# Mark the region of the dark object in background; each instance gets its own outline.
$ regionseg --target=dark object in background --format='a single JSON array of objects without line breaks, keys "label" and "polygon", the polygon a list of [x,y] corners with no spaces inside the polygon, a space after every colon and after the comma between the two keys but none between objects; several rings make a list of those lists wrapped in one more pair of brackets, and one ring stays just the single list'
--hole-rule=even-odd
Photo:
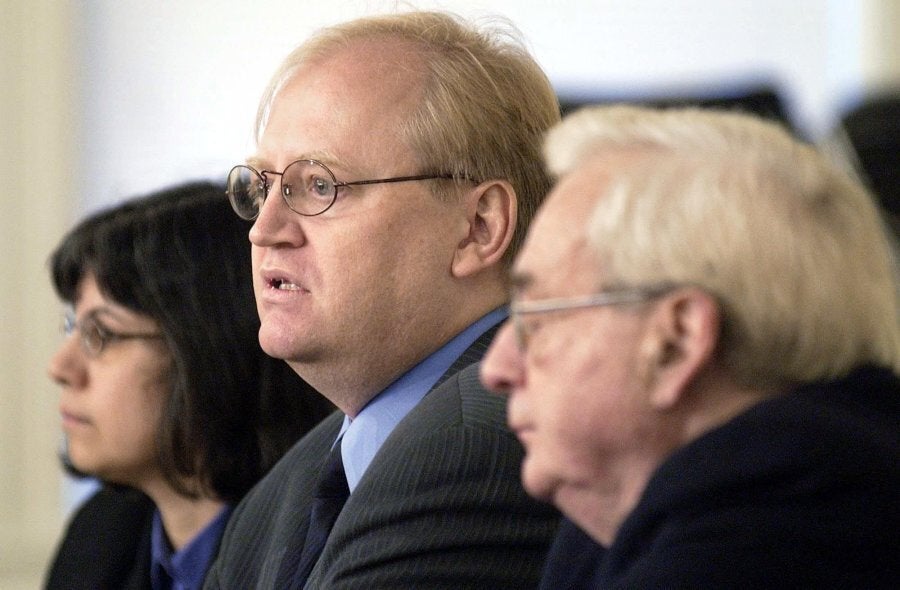
[{"label": "dark object in background", "polygon": [[900,216],[900,90],[892,93],[887,93],[870,97],[846,113],[841,120],[841,126],[845,141],[852,147],[854,163],[861,178],[877,196],[885,210],[892,216]]},{"label": "dark object in background", "polygon": [[731,110],[737,110],[757,115],[767,119],[778,121],[794,132],[797,132],[780,93],[773,86],[767,85],[749,87],[735,88],[730,89],[723,87],[715,94],[697,92],[693,96],[689,93],[668,96],[664,95],[644,96],[603,96],[599,94],[582,98],[560,96],[561,111],[563,115],[587,104],[600,104],[620,102],[660,107],[678,107],[693,106]]}]

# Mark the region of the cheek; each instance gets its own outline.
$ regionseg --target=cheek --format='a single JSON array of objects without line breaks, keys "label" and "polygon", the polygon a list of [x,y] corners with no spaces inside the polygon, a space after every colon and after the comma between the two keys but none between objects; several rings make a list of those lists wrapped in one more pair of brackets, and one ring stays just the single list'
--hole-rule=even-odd
[{"label": "cheek", "polygon": [[616,341],[615,348],[591,343],[581,335],[569,338],[561,337],[534,352],[528,363],[527,381],[529,390],[535,392],[527,399],[527,406],[536,427],[534,446],[536,453],[540,448],[546,453],[548,462],[555,462],[557,471],[566,471],[573,478],[596,470],[596,464],[616,442],[622,432],[627,431],[631,418],[631,401],[632,391],[627,343]]},{"label": "cheek", "polygon": [[132,380],[127,408],[122,408],[123,414],[130,415],[134,423],[139,424],[142,430],[154,430],[159,421],[170,394],[170,388],[168,371],[160,367],[152,369],[141,378]]},{"label": "cheek", "polygon": [[546,342],[546,346],[535,347],[526,360],[527,381],[530,390],[535,392],[530,401],[539,420],[554,425],[561,431],[566,431],[568,426],[591,420],[596,406],[600,404],[607,388],[614,385],[609,381],[614,377],[603,357],[595,348],[586,346],[576,338],[569,338],[562,335]]},{"label": "cheek", "polygon": [[442,287],[449,275],[453,251],[440,236],[438,228],[420,222],[408,212],[402,212],[389,219],[377,218],[361,227],[351,235],[342,235],[334,241],[335,249],[329,258],[317,257],[317,266],[325,278],[329,299],[333,302],[345,302],[335,312],[339,324],[341,316],[358,316],[351,322],[355,325],[377,324],[403,325],[413,318],[427,318],[435,316],[433,307],[443,292]]},{"label": "cheek", "polygon": [[535,417],[535,451],[541,450],[554,465],[556,469],[563,471],[580,470],[584,467],[585,457],[591,457],[598,433],[603,427],[590,405],[582,401],[584,397],[575,383],[554,395],[533,403],[532,411]]},{"label": "cheek", "polygon": [[153,441],[151,448],[155,445],[155,435],[166,404],[171,393],[171,361],[166,357],[154,355],[132,365],[129,372],[120,376],[117,387],[111,388],[108,401],[108,416],[118,427],[121,438],[125,440],[136,440],[135,444],[147,445],[147,441]]},{"label": "cheek", "polygon": [[578,401],[582,393],[571,380],[561,378],[549,365],[546,371],[536,367],[528,374],[526,390],[515,394],[510,398],[508,409],[512,420],[525,427],[523,442],[526,449],[526,457],[522,469],[523,483],[529,493],[538,498],[547,500],[551,499],[556,487],[568,484],[579,478],[579,474],[583,469],[583,461],[578,458],[585,444],[585,439],[597,426],[584,416],[584,409]]},{"label": "cheek", "polygon": [[580,486],[586,481],[590,481],[590,474],[594,472],[592,455],[583,451],[591,447],[589,439],[590,430],[581,429],[582,423],[577,422],[577,408],[564,412],[534,408],[533,412],[535,416],[534,429],[528,435],[526,442],[526,456],[522,466],[521,474],[523,486],[530,495],[541,500],[552,502],[559,489],[574,486]]},{"label": "cheek", "polygon": [[433,273],[437,269],[448,274],[457,248],[469,233],[460,226],[460,222],[465,220],[461,203],[442,203],[435,197],[424,192],[416,196],[413,202],[395,212],[388,223],[379,229],[387,240],[382,245],[392,258],[404,259],[419,269],[427,269]]},{"label": "cheek", "polygon": [[263,258],[263,250],[259,247],[255,245],[251,245],[251,268],[252,278],[255,288],[259,275],[259,270],[262,264]]},{"label": "cheek", "polygon": [[350,219],[326,220],[335,223],[326,226],[312,225],[306,230],[307,240],[302,255],[298,250],[298,262],[304,278],[317,296],[321,297],[320,305],[352,308],[356,303],[371,297],[372,289],[390,281],[392,275],[404,267],[397,251],[397,243],[403,239],[388,239],[387,232],[375,222],[376,217],[373,213],[370,219],[360,216]]},{"label": "cheek", "polygon": [[106,382],[107,394],[98,395],[91,414],[91,427],[71,432],[68,438],[68,450],[70,458],[76,467],[110,480],[128,484],[136,481],[144,474],[156,471],[156,437],[168,391],[157,381],[152,383],[135,378],[132,371],[130,381],[124,378]]}]

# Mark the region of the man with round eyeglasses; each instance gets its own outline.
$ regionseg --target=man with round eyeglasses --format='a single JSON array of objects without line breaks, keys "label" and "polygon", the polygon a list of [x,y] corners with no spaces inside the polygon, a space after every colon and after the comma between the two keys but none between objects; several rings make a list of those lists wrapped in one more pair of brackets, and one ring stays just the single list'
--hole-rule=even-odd
[{"label": "man with round eyeglasses", "polygon": [[206,588],[525,588],[537,585],[542,562],[558,521],[558,512],[527,497],[517,476],[523,449],[505,425],[505,403],[481,387],[476,365],[505,316],[508,291],[506,269],[550,181],[540,165],[540,138],[560,118],[557,99],[545,75],[506,23],[479,28],[445,12],[412,12],[364,18],[323,29],[287,57],[263,97],[257,123],[257,147],[251,158],[229,171],[227,194],[238,216],[255,221],[250,233],[261,345],[268,354],[282,359],[341,410],[301,441],[235,511]]}]

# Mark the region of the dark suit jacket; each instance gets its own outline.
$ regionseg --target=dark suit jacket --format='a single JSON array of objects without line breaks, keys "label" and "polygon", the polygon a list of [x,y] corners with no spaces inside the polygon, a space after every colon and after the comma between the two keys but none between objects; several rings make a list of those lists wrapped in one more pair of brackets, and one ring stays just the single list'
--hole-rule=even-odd
[{"label": "dark suit jacket", "polygon": [[[320,559],[311,574],[306,588],[335,590],[386,588],[395,589],[536,588],[543,562],[558,521],[558,512],[527,497],[518,479],[524,451],[505,425],[505,400],[484,390],[479,383],[477,361],[483,355],[494,331],[484,335],[458,359],[436,387],[398,425],[380,449],[341,512]],[[341,426],[342,414],[334,414],[301,440],[236,509],[227,528],[217,560],[207,576],[205,589],[273,588],[284,557],[304,542],[308,526],[310,501],[317,474]]]},{"label": "dark suit jacket", "polygon": [[103,487],[80,507],[71,521],[49,569],[45,585],[46,590],[150,590],[151,538],[152,517],[155,510],[154,504],[147,496],[133,489]]},{"label": "dark suit jacket", "polygon": [[570,590],[591,588],[591,584],[599,569],[606,550],[583,531],[568,518],[562,518],[556,535],[549,551],[545,564],[540,586],[541,590]]},{"label": "dark suit jacket", "polygon": [[[626,518],[608,552],[585,536],[573,536],[553,549],[548,558],[548,574],[542,587],[549,590],[659,588],[805,588],[864,589],[898,588],[900,573],[900,379],[885,369],[863,368],[841,380],[808,386],[762,403],[676,452],[655,472],[635,510]],[[595,556],[594,567],[585,567],[582,579],[573,581],[566,569],[553,566],[576,554]]]}]

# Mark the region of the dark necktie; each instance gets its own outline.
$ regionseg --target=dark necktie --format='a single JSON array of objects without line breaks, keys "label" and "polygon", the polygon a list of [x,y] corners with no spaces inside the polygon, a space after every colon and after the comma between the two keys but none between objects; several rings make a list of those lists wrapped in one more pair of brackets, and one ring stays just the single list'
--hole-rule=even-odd
[{"label": "dark necktie", "polygon": [[341,439],[337,440],[322,470],[312,501],[309,527],[301,556],[290,587],[294,589],[302,588],[322,552],[327,539],[337,517],[350,494],[341,456]]}]

